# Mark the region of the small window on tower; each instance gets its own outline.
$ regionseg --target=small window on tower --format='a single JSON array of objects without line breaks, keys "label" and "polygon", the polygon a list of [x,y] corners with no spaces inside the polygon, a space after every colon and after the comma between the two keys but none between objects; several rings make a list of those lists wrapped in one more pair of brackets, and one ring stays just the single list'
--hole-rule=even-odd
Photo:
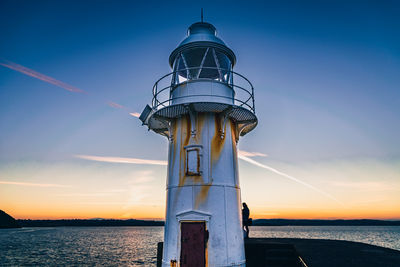
[{"label": "small window on tower", "polygon": [[197,145],[193,145],[191,146],[187,146],[185,147],[186,153],[186,175],[193,176],[197,176],[201,175],[201,146]]}]

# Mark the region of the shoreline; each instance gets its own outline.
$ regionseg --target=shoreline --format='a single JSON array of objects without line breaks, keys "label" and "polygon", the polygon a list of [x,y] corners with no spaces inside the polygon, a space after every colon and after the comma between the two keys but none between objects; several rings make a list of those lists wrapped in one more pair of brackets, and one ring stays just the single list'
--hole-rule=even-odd
[{"label": "shoreline", "polygon": [[[16,219],[17,223],[22,227],[54,227],[69,226],[74,227],[83,226],[87,227],[94,226],[108,227],[123,226],[164,226],[164,221],[148,220],[143,220],[129,219],[125,220],[109,219],[71,219],[49,220],[40,220]],[[258,219],[253,221],[253,226],[400,226],[400,221],[372,220],[367,219],[357,220],[301,220],[279,219]]]}]

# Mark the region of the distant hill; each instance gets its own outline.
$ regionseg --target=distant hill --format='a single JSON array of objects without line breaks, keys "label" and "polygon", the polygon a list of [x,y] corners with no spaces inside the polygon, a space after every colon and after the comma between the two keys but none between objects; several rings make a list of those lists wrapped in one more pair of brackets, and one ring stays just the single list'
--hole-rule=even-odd
[{"label": "distant hill", "polygon": [[87,219],[89,220],[81,219],[73,219],[51,220],[18,220],[19,224],[24,227],[48,227],[69,226],[163,226],[165,222],[161,221],[141,220],[130,219],[126,220],[106,219],[101,219],[97,218],[95,219]]},{"label": "distant hill", "polygon": [[352,220],[312,220],[302,219],[298,220],[286,219],[258,219],[253,221],[253,226],[400,226],[400,221],[375,220],[366,219]]},{"label": "distant hill", "polygon": [[21,227],[14,218],[5,212],[1,210],[0,211],[0,228],[19,228]]}]

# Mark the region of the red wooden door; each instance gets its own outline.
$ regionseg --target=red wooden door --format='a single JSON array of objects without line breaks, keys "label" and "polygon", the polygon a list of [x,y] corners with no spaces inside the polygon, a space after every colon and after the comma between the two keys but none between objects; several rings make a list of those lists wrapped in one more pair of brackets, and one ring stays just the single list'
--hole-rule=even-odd
[{"label": "red wooden door", "polygon": [[189,267],[205,267],[205,242],[206,235],[204,222],[182,222],[181,225],[181,251],[180,262],[182,267],[188,266]]}]

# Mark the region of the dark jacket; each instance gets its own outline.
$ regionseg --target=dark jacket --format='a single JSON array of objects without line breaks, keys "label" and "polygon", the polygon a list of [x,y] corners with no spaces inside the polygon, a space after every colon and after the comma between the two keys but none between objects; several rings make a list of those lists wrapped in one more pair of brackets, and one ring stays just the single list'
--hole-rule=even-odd
[{"label": "dark jacket", "polygon": [[242,210],[242,218],[243,222],[247,222],[249,220],[249,216],[250,212],[248,208],[249,207],[244,207]]}]

